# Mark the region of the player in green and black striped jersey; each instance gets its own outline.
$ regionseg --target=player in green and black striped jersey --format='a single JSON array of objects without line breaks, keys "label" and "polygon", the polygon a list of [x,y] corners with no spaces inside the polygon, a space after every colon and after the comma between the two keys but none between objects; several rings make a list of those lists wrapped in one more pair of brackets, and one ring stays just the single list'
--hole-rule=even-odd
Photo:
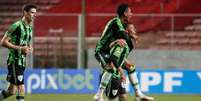
[{"label": "player in green and black striped jersey", "polygon": [[[141,91],[138,84],[138,81],[135,70],[135,66],[130,64],[127,59],[126,59],[129,53],[132,49],[133,47],[132,42],[130,37],[125,30],[125,26],[129,21],[132,15],[131,10],[128,6],[128,5],[123,4],[119,6],[117,10],[118,16],[115,18],[109,21],[105,28],[101,37],[101,40],[97,43],[95,51],[95,55],[96,59],[100,62],[104,70],[105,68],[106,72],[103,73],[103,74],[99,88],[94,98],[97,101],[101,101],[103,93],[111,77],[111,73],[115,72],[113,68],[111,68],[110,63],[112,62],[116,68],[120,68],[122,67],[128,71],[130,81],[134,87],[137,94],[140,100],[141,99],[152,100],[152,98],[150,97],[145,96]],[[119,46],[122,45],[116,40],[120,40],[122,39],[126,41],[124,47]],[[119,44],[115,44],[112,48],[110,48],[110,44],[115,41]]]},{"label": "player in green and black striped jersey", "polygon": [[[130,62],[126,59],[128,54],[129,54],[133,47],[132,44],[130,47],[128,44],[129,49],[130,49],[128,53],[123,53],[124,48],[127,48],[127,44],[125,47],[123,47],[118,44],[118,39],[110,44],[111,49],[109,53],[113,55],[109,58],[114,59],[112,62],[117,62],[122,60],[119,60],[124,58],[125,60],[122,64],[122,68],[126,70],[129,76],[130,81],[132,85],[134,88],[135,93],[136,97],[135,96],[136,101],[150,101],[154,99],[153,97],[150,97],[143,94],[140,89],[138,82],[137,76],[135,70],[135,65],[130,64]],[[127,95],[125,92],[125,88],[122,88],[125,86],[121,85],[125,83],[121,82],[119,81],[121,80],[112,78],[109,84],[112,83],[111,86],[110,91],[114,90],[118,88],[117,93],[119,100],[120,101],[126,101]],[[137,37],[136,32],[133,24],[128,24],[126,28],[126,32],[127,30],[128,34],[130,37],[126,42],[131,44],[133,43],[137,43],[138,39],[138,35]],[[114,98],[116,97],[111,95],[114,95],[110,93],[109,99],[110,98]],[[114,58],[116,58],[116,60],[115,60]],[[117,59],[119,61],[116,61]],[[121,40],[123,40],[122,38]],[[115,57],[111,57],[113,56]]]},{"label": "player in green and black striped jersey", "polygon": [[26,55],[32,51],[31,41],[32,37],[32,32],[33,28],[32,26],[32,22],[36,14],[36,9],[38,8],[34,5],[30,4],[29,5],[25,5],[23,8],[23,14],[24,14],[22,18],[11,25],[6,32],[1,41],[1,45],[9,49],[9,54],[7,60],[7,66],[8,71],[7,80],[10,84],[7,90],[4,90],[0,92],[0,101],[7,98],[12,95],[17,94],[16,99],[18,101],[24,101],[24,96],[25,92],[24,85],[24,71],[26,67]]},{"label": "player in green and black striped jersey", "polygon": [[109,44],[117,39],[120,39],[122,37],[126,37],[124,25],[121,20],[120,17],[116,17],[114,18],[108,22],[104,30],[100,39],[96,45],[96,47],[95,52],[97,53],[101,52],[102,53],[108,53],[110,51]]}]

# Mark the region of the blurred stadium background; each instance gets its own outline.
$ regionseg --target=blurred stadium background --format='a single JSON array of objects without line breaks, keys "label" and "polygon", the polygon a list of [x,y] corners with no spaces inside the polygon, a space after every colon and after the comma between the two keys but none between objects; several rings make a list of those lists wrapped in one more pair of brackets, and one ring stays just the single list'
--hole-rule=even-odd
[{"label": "blurred stadium background", "polygon": [[[27,101],[38,99],[38,101],[53,101],[57,97],[62,98],[58,101],[80,101],[78,100],[90,101],[97,88],[98,80],[100,71],[100,67],[94,57],[94,51],[95,45],[100,36],[105,25],[108,20],[115,16],[115,8],[121,3],[128,3],[131,7],[134,14],[132,21],[136,27],[138,34],[140,37],[140,41],[135,47],[135,49],[129,57],[132,62],[137,64],[136,65],[142,89],[146,94],[154,94],[156,101],[201,101],[201,2],[198,0],[0,0],[0,37],[2,37],[10,24],[22,17],[21,9],[24,4],[31,3],[36,4],[39,8],[37,16],[34,22],[34,38],[33,43],[34,49],[34,53],[28,56],[28,67],[25,73],[26,77],[26,81],[25,82],[28,95]],[[6,65],[7,49],[0,47],[0,89],[4,89],[7,84],[5,80],[6,74]],[[132,91],[128,101],[134,100]],[[14,100],[11,97],[8,101]],[[41,96],[40,94],[50,94]]]}]

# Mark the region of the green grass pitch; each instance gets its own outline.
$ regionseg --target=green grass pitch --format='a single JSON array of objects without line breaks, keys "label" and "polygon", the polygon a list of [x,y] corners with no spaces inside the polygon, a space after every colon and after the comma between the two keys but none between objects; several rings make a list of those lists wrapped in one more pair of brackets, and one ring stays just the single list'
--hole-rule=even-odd
[{"label": "green grass pitch", "polygon": [[[92,99],[93,95],[91,94],[28,94],[27,96],[26,94],[25,101],[93,101]],[[201,95],[166,95],[163,94],[159,95],[150,95],[156,98],[155,99],[154,101],[201,101]],[[9,98],[3,101],[16,101],[15,98],[15,96],[13,96]],[[126,101],[135,101],[134,98],[134,96],[129,95],[128,100]]]}]

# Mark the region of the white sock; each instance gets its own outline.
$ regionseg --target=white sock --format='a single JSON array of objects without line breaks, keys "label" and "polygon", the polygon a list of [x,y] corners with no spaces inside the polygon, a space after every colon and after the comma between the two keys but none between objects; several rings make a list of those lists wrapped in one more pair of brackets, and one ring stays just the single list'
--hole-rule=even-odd
[{"label": "white sock", "polygon": [[129,79],[131,83],[134,88],[135,93],[137,93],[137,95],[142,96],[143,96],[143,93],[141,91],[140,86],[138,81],[137,74],[138,73],[134,72],[129,74]]},{"label": "white sock", "polygon": [[102,96],[106,87],[108,84],[112,75],[112,73],[106,71],[106,72],[103,73],[100,84],[99,85],[99,86],[97,93],[98,95]]}]

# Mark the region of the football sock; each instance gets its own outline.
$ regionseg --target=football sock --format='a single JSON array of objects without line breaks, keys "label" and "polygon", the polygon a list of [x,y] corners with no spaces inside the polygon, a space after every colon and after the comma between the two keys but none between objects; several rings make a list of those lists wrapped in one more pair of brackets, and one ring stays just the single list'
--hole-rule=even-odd
[{"label": "football sock", "polygon": [[24,93],[19,93],[19,91],[16,97],[16,101],[24,101]]},{"label": "football sock", "polygon": [[97,93],[98,94],[102,96],[106,87],[108,84],[112,75],[112,73],[106,71],[106,72],[103,73],[99,87]]},{"label": "football sock", "polygon": [[129,74],[129,79],[131,83],[134,88],[135,93],[137,93],[137,95],[142,96],[143,96],[143,93],[141,91],[138,80],[137,75],[137,73],[135,72],[133,72]]},{"label": "football sock", "polygon": [[24,101],[24,96],[17,95],[16,97],[16,101]]}]

